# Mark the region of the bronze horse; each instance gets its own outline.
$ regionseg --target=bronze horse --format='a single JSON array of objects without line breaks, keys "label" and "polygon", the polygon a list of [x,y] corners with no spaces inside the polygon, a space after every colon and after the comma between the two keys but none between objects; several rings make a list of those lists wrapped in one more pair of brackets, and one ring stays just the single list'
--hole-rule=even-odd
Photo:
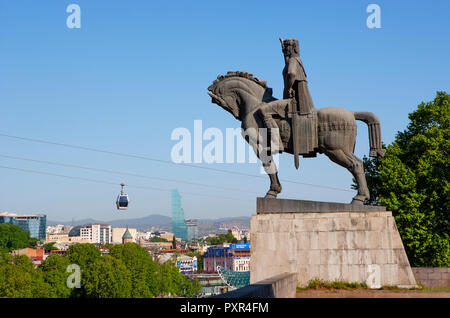
[{"label": "bronze horse", "polygon": [[[277,168],[272,159],[272,152],[265,152],[262,141],[262,137],[259,131],[265,127],[258,111],[259,107],[265,103],[279,101],[272,96],[272,89],[267,87],[265,82],[244,71],[229,72],[225,75],[219,75],[208,90],[213,102],[232,114],[235,118],[242,122],[241,126],[244,138],[251,145],[259,159],[263,162],[263,166],[270,179],[270,188],[265,197],[270,198],[276,198],[282,187],[278,178]],[[354,177],[358,186],[357,195],[352,199],[352,204],[362,204],[370,198],[364,172],[363,162],[353,154],[356,140],[356,120],[364,121],[369,126],[370,157],[383,156],[385,151],[381,147],[381,138],[380,125],[377,116],[369,112],[354,112],[341,108],[330,107],[317,110],[318,140],[318,147],[314,149],[313,157],[317,153],[322,153],[326,155],[334,162],[348,169]],[[292,135],[287,114],[279,114],[275,119],[281,131],[281,139],[286,143],[285,152],[293,154],[292,143]],[[289,102],[289,100],[279,100],[284,101]]]}]

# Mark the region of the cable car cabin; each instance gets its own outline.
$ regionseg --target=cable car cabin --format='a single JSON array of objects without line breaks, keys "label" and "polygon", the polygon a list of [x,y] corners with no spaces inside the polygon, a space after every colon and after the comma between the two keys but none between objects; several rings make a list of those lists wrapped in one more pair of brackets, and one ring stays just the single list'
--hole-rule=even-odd
[{"label": "cable car cabin", "polygon": [[117,199],[116,203],[118,211],[119,210],[124,210],[128,209],[129,201],[128,194],[120,194]]},{"label": "cable car cabin", "polygon": [[117,209],[120,210],[124,210],[128,209],[129,201],[128,194],[124,193],[124,188],[125,184],[122,183],[121,186],[121,191],[117,198],[116,203]]}]

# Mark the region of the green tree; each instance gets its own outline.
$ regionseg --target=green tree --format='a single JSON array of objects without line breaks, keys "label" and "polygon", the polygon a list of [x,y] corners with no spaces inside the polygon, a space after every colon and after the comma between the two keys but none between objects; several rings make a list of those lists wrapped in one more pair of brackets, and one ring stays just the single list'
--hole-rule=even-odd
[{"label": "green tree", "polygon": [[202,289],[202,287],[200,283],[197,279],[191,280],[190,280],[186,278],[186,280],[183,285],[182,287],[184,291],[184,295],[182,296],[188,297],[192,297],[200,293]]},{"label": "green tree", "polygon": [[55,250],[58,248],[55,246],[56,242],[50,242],[45,244],[44,243],[43,247],[45,251],[54,250]]},{"label": "green tree", "polygon": [[142,247],[135,243],[117,244],[111,248],[109,255],[122,261],[122,262],[130,272],[132,289],[131,297],[152,297],[158,295],[160,292],[158,288],[157,266],[153,261],[149,253]]},{"label": "green tree", "polygon": [[3,265],[11,264],[13,259],[12,255],[9,253],[5,251],[1,251],[0,249],[0,266]]},{"label": "green tree", "polygon": [[408,256],[412,266],[429,266],[446,267],[450,266],[450,233],[449,210],[450,187],[449,183],[450,165],[449,146],[450,138],[450,95],[444,92],[438,92],[434,101],[420,104],[416,110],[408,115],[410,120],[406,130],[397,134],[394,142],[387,147],[385,158],[365,159],[366,176],[372,198],[370,203],[383,205],[393,213]]},{"label": "green tree", "polygon": [[71,264],[76,264],[80,266],[81,270],[85,270],[97,260],[101,255],[101,253],[98,248],[94,245],[89,243],[83,244],[77,244],[71,245],[67,251],[66,251],[65,255],[69,260]]},{"label": "green tree", "polygon": [[150,242],[168,242],[168,240],[164,238],[158,237],[154,236],[156,237],[152,237],[150,240]]},{"label": "green tree", "polygon": [[200,292],[202,286],[196,281],[191,281],[178,271],[180,270],[175,266],[169,264],[159,265],[158,272],[158,276],[160,287],[160,295],[172,296],[180,296],[191,297],[196,294]]},{"label": "green tree", "polygon": [[11,262],[0,264],[0,297],[15,298],[37,298],[56,297],[56,295],[49,284],[44,281],[42,273],[34,268],[34,265],[28,257],[23,255],[20,255],[13,258]]},{"label": "green tree", "polygon": [[225,243],[237,243],[237,239],[230,233],[226,233],[228,234],[220,234],[216,237],[209,237],[205,239],[210,245],[219,245]]},{"label": "green tree", "polygon": [[81,279],[82,289],[74,288],[72,291],[72,297],[83,297],[87,296],[83,287],[83,283],[86,279],[85,275],[89,269],[95,262],[95,261],[101,257],[101,253],[98,248],[94,245],[89,243],[83,244],[75,244],[70,246],[66,252],[64,257],[68,259],[70,264],[75,264],[80,266],[81,274]]},{"label": "green tree", "polygon": [[66,298],[70,296],[72,291],[71,289],[67,287],[67,278],[71,273],[67,272],[67,268],[70,264],[68,257],[63,257],[57,254],[51,254],[41,263],[40,268],[43,274],[44,281],[49,284],[52,288],[57,297],[62,298]]},{"label": "green tree", "polygon": [[127,298],[131,296],[132,292],[131,275],[127,268],[120,259],[115,258],[109,255],[105,255],[96,259],[95,261],[86,271],[82,281],[82,287],[86,296],[96,298]]},{"label": "green tree", "polygon": [[29,232],[24,231],[18,226],[13,224],[7,223],[2,223],[0,226],[0,251],[6,251],[11,252],[11,251],[23,248],[30,246],[35,246],[37,241],[35,238],[31,238]]}]

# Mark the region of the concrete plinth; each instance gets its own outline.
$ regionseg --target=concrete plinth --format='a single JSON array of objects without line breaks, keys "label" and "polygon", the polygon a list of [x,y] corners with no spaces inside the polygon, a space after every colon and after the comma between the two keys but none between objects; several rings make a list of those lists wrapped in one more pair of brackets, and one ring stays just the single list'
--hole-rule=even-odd
[{"label": "concrete plinth", "polygon": [[[337,212],[330,212],[330,204],[325,204],[323,209],[319,203],[312,208],[309,200],[307,204],[291,202],[275,202],[286,200],[258,198],[258,214],[251,216],[251,243],[250,282],[254,283],[286,272],[297,273],[298,286],[305,286],[311,280],[317,278],[327,281],[363,282],[375,288],[387,285],[394,285],[407,288],[416,287],[416,283],[397,228],[391,212],[380,209],[361,206],[359,212],[357,206],[352,206],[352,211],[344,212],[339,207]],[[277,206],[282,207],[282,213],[276,213]],[[270,211],[265,212],[264,206]]]}]

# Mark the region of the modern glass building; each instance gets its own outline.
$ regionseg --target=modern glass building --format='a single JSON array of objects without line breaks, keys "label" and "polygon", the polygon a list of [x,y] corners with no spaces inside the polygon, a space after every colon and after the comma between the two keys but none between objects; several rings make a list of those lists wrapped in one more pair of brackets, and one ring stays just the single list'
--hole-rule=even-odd
[{"label": "modern glass building", "polygon": [[36,238],[40,240],[46,240],[46,215],[42,214],[31,215],[19,215],[6,212],[2,212],[4,213],[0,213],[0,223],[9,223],[14,224],[18,226],[24,230],[24,231],[29,232],[31,237]]},{"label": "modern glass building", "polygon": [[185,222],[184,212],[181,206],[181,198],[179,193],[176,189],[172,191],[172,231],[176,237],[180,238],[184,241],[188,240],[186,221]]},{"label": "modern glass building", "polygon": [[190,220],[186,220],[187,232],[187,240],[189,241],[194,240],[198,238],[198,224],[197,220],[192,219]]}]

